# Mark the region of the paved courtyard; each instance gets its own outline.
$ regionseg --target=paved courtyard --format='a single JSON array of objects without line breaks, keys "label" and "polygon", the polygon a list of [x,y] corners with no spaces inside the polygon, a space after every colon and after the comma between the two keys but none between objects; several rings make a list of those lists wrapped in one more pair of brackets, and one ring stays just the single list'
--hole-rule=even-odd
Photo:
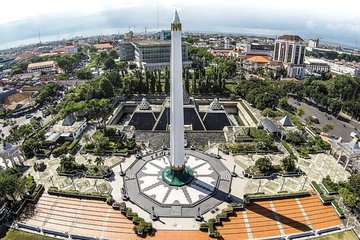
[{"label": "paved courtyard", "polygon": [[[163,151],[152,153],[133,163],[126,171],[125,180],[127,193],[131,202],[136,204],[151,214],[154,208],[156,214],[162,217],[195,217],[199,211],[202,213],[207,212],[216,207],[224,201],[229,192],[231,176],[230,173],[222,163],[216,158],[199,152],[186,149],[186,165],[192,169],[194,177],[189,184],[182,186],[171,186],[162,179],[162,173],[166,167],[170,166],[168,151]],[[237,199],[236,195],[233,200]]]},{"label": "paved courtyard", "polygon": [[[337,163],[335,158],[333,156],[326,154],[313,154],[310,159],[299,158],[297,164],[297,165],[307,174],[299,177],[280,177],[273,180],[261,179],[243,179],[239,178],[235,179],[232,191],[239,191],[238,194],[261,192],[268,194],[273,194],[282,191],[287,191],[291,192],[296,191],[311,189],[310,182],[313,181],[319,182],[328,175],[336,182],[346,180],[350,177],[350,173],[345,170],[344,167]],[[236,165],[236,171],[241,177],[243,176],[242,172],[248,167],[254,165],[256,160],[264,156],[264,155],[243,155],[231,156],[220,153],[224,164],[230,169],[232,169],[233,165]],[[281,154],[273,155],[269,154],[265,156],[270,157],[274,165],[281,164],[280,160],[287,155]],[[209,153],[217,154],[217,148],[213,148],[208,150]],[[235,184],[237,180],[241,180],[239,184]],[[236,188],[244,188],[240,190]]]},{"label": "paved courtyard", "polygon": [[[297,191],[303,189],[311,189],[310,182],[315,181],[319,182],[324,176],[329,175],[336,181],[346,180],[350,175],[341,165],[337,164],[335,159],[331,156],[326,154],[311,155],[311,159],[299,159],[297,165],[308,175],[294,178],[279,178],[272,180],[256,180],[243,177],[243,172],[248,166],[252,166],[258,158],[263,157],[263,155],[248,155],[234,156],[226,155],[220,152],[221,158],[221,163],[231,173],[234,167],[238,177],[233,178],[231,190],[231,195],[240,200],[245,193],[264,192],[269,194],[276,193],[280,191]],[[123,172],[136,161],[135,156],[125,157],[104,157],[106,166],[112,166],[115,175],[108,181],[102,179],[98,180],[83,178],[76,178],[72,179],[65,177],[57,176],[56,169],[59,165],[59,159],[51,157],[48,159],[37,160],[34,158],[25,162],[27,165],[32,166],[34,162],[44,161],[48,168],[43,172],[35,172],[32,167],[28,169],[26,173],[34,176],[37,182],[41,183],[47,188],[51,186],[55,186],[64,189],[76,189],[82,191],[94,192],[98,191],[111,193],[116,201],[121,201],[121,188],[123,185],[123,177],[120,176],[120,161]],[[186,236],[192,237],[195,232],[198,234],[199,223],[192,218],[170,217],[161,217],[161,221],[153,222],[153,226],[158,230],[157,236],[163,235],[166,231],[173,230],[182,230]],[[162,185],[157,182],[159,177],[153,178],[166,166],[159,161],[142,169],[142,174],[139,179],[139,183],[143,190],[149,189],[156,185]],[[203,180],[211,186],[214,184],[212,180],[212,168],[203,163],[195,158],[189,158],[188,163],[200,176],[205,175],[209,175],[209,179]],[[227,203],[224,202],[219,205],[210,209],[203,215],[206,220],[213,218],[223,209],[227,207]],[[188,197],[183,190],[182,194],[186,197],[181,197],[177,194],[167,199],[172,200],[170,204],[182,201],[185,205],[197,200]],[[150,221],[150,214],[142,208],[128,201],[127,204],[131,208],[147,221]],[[92,162],[96,157],[89,154],[84,155],[79,153],[75,155],[76,162],[87,164],[90,158]],[[165,194],[171,196],[169,189],[161,191],[158,189],[151,195],[155,198]],[[286,155],[281,154],[279,155],[268,155],[272,160],[274,164],[280,164],[280,160]],[[218,147],[211,147],[205,152],[208,154],[218,154]],[[143,155],[152,152],[150,149],[142,150]],[[207,235],[196,236],[200,239],[207,239]],[[291,214],[287,215],[285,210],[284,215],[289,218],[292,218]],[[44,200],[49,201],[48,195],[45,195]],[[161,201],[164,203],[167,201],[164,196]],[[52,212],[46,213],[51,219]],[[201,194],[194,198],[201,199]],[[196,216],[196,211],[191,214]]]},{"label": "paved courtyard", "polygon": [[[60,163],[60,159],[52,156],[50,158],[42,159],[34,158],[27,160],[24,164],[30,167],[25,173],[34,176],[37,183],[41,183],[47,188],[54,186],[66,190],[73,190],[75,189],[84,192],[97,192],[112,193],[111,181],[114,179],[110,179],[110,182],[103,179],[77,178],[79,177],[71,178],[67,177],[58,175],[56,170]],[[88,154],[81,154],[79,153],[75,155],[76,162],[80,164],[89,164],[89,160],[93,165],[96,157],[92,155]],[[107,166],[114,166],[118,165],[120,161],[122,161],[121,157],[112,156],[110,157],[104,157],[105,162],[104,165]],[[46,170],[42,172],[38,171],[36,172],[33,168],[33,163],[45,162],[46,166]]]}]

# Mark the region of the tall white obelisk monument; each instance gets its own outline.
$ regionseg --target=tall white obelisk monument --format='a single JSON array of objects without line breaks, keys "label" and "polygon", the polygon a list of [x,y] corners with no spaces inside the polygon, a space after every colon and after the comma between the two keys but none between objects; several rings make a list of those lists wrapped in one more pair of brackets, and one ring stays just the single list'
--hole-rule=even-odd
[{"label": "tall white obelisk monument", "polygon": [[170,109],[170,145],[171,169],[174,171],[183,171],[185,167],[184,142],[184,125],[183,102],[183,95],[182,72],[182,27],[177,11],[175,11],[175,15],[173,20],[171,24],[171,58],[170,62],[171,74],[171,85],[170,100],[171,104]]}]

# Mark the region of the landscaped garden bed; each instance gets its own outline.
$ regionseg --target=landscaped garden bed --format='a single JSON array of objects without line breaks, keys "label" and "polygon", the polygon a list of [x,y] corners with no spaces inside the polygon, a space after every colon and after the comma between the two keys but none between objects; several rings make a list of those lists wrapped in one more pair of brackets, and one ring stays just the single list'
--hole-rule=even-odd
[{"label": "landscaped garden bed", "polygon": [[48,190],[48,194],[51,195],[62,196],[67,197],[71,197],[83,199],[89,199],[105,201],[112,204],[112,198],[111,194],[107,193],[91,192],[81,192],[77,190],[63,190],[59,189],[56,187],[50,187]]},{"label": "landscaped garden bed", "polygon": [[312,180],[311,185],[315,191],[316,191],[320,198],[323,204],[330,204],[333,206],[337,213],[340,218],[344,218],[345,217],[344,213],[342,209],[338,204],[334,197],[330,197],[325,195],[323,191],[321,189],[319,185],[314,181],[313,182]]},{"label": "landscaped garden bed", "polygon": [[332,195],[338,194],[339,187],[338,184],[334,183],[331,179],[330,176],[325,176],[327,177],[323,178],[321,183],[323,187],[327,193],[327,194]]},{"label": "landscaped garden bed", "polygon": [[267,178],[274,178],[278,176],[290,177],[295,176],[299,176],[303,173],[300,168],[297,168],[295,162],[298,160],[292,155],[286,157],[281,160],[282,165],[273,165],[271,160],[270,159],[266,157],[260,158],[256,161],[254,166],[251,166],[244,170],[244,176],[247,177],[256,179]]},{"label": "landscaped garden bed", "polygon": [[91,178],[99,178],[97,179],[105,178],[109,178],[113,173],[113,171],[108,167],[103,165],[103,161],[104,161],[101,157],[97,157],[95,160],[96,165],[90,165],[80,164],[76,163],[75,158],[72,156],[63,156],[65,155],[61,156],[60,165],[57,169],[57,171],[60,176],[65,176],[72,177],[77,176],[82,177],[80,176]]},{"label": "landscaped garden bed", "polygon": [[93,136],[91,142],[86,144],[84,148],[86,152],[90,152],[96,155],[111,154],[113,154],[123,156],[127,156],[129,151],[134,150],[138,150],[139,148],[140,147],[136,145],[136,143],[134,139],[127,139],[123,136],[115,136],[112,134],[109,136],[101,132],[96,132]]},{"label": "landscaped garden bed", "polygon": [[266,194],[262,192],[257,193],[253,193],[245,194],[244,197],[246,203],[257,200],[273,199],[277,199],[293,197],[297,197],[310,196],[310,193],[306,190],[303,191],[291,192],[284,191],[280,192],[279,192],[276,194]]}]

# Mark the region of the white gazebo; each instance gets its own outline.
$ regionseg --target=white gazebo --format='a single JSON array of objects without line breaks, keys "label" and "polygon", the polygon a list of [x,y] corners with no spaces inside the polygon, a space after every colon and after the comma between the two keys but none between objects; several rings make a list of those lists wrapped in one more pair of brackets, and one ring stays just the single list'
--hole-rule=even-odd
[{"label": "white gazebo", "polygon": [[5,169],[23,165],[24,157],[22,153],[21,149],[19,145],[13,145],[9,143],[5,142],[5,143],[0,144],[0,168],[1,168]]},{"label": "white gazebo", "polygon": [[339,139],[335,140],[331,140],[330,142],[332,146],[332,154],[337,158],[337,162],[339,163],[343,163],[345,167],[345,169],[349,167],[352,170],[360,170],[360,145],[359,138],[355,137],[349,142],[343,142],[342,138],[340,137]]}]

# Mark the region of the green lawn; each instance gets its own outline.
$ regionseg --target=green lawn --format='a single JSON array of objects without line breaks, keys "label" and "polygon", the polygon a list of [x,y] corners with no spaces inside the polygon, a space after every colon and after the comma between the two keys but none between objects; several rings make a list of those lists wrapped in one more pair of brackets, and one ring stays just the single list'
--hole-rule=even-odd
[{"label": "green lawn", "polygon": [[351,230],[347,230],[347,231],[340,232],[324,236],[323,236],[316,238],[312,238],[315,240],[358,240],[358,238],[355,233]]},{"label": "green lawn", "polygon": [[23,231],[11,229],[5,229],[4,231],[0,233],[0,239],[5,240],[51,240],[55,238],[53,238],[47,237],[35,234],[31,234]]}]

